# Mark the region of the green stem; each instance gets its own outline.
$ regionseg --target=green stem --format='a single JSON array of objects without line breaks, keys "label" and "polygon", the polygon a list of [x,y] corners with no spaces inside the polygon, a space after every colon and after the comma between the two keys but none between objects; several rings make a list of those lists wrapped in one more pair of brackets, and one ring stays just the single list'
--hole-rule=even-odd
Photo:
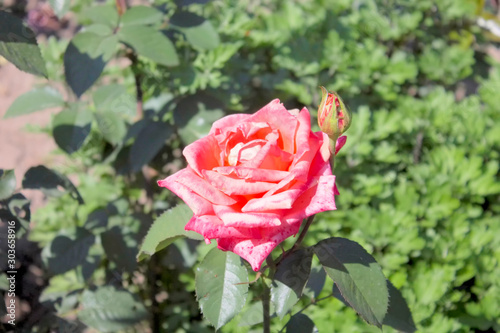
[{"label": "green stem", "polygon": [[263,285],[264,287],[262,299],[263,311],[263,332],[266,333],[270,333],[270,325],[271,321],[270,314],[270,290],[265,281],[265,279],[263,279]]},{"label": "green stem", "polygon": [[290,253],[296,250],[301,244],[308,230],[314,219],[315,215],[313,215],[308,217],[305,224],[303,229],[300,234],[297,240],[291,250],[289,251]]},{"label": "green stem", "polygon": [[330,154],[331,154],[330,158],[330,162],[332,170],[332,174],[334,174],[335,155],[336,141],[337,140],[330,140],[329,145]]}]

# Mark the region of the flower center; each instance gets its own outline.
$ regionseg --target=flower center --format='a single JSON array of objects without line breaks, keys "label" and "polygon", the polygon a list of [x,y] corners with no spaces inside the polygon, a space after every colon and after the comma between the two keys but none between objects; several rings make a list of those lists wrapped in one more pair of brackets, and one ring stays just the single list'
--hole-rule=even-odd
[{"label": "flower center", "polygon": [[234,146],[230,151],[228,158],[228,163],[232,166],[236,166],[240,164],[250,160],[254,158],[265,144],[266,144],[266,140],[254,140],[247,143],[239,143]]}]

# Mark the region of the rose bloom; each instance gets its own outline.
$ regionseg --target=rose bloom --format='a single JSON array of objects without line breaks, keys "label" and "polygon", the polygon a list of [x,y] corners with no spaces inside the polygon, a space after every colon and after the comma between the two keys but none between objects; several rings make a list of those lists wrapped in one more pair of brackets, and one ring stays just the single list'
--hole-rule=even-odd
[{"label": "rose bloom", "polygon": [[[336,209],[334,195],[338,195],[329,160],[329,138],[323,132],[311,132],[310,115],[307,109],[288,110],[276,99],[254,114],[236,114],[227,116],[215,122],[207,136],[192,143],[182,150],[189,166],[158,182],[159,186],[166,187],[183,199],[195,214],[184,228],[204,235],[206,243],[215,238],[219,249],[236,253],[249,262],[255,271],[259,270],[262,263],[275,247],[288,237],[297,234],[303,219],[319,212]],[[346,137],[337,139],[335,154],[344,145]]]}]

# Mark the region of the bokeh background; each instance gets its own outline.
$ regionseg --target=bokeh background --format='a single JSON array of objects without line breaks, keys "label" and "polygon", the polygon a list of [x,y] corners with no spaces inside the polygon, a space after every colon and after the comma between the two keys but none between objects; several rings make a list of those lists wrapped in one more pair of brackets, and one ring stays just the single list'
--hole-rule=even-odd
[{"label": "bokeh background", "polygon": [[[26,332],[209,332],[214,331],[199,312],[194,293],[194,268],[210,246],[182,239],[150,259],[139,263],[134,258],[151,221],[178,201],[174,196],[156,187],[155,182],[183,166],[181,148],[207,133],[212,122],[229,113],[254,112],[276,97],[288,107],[316,109],[321,97],[318,85],[338,92],[353,113],[353,122],[335,167],[339,190],[337,211],[319,214],[304,242],[311,245],[330,236],[348,237],[360,243],[375,256],[387,276],[406,298],[419,332],[500,332],[500,6],[498,0],[329,0],[293,1],[250,0],[102,1],[80,0],[29,1],[3,0],[0,7],[23,19],[36,34],[48,71],[48,80],[26,74],[0,57],[0,117],[4,117],[16,99],[35,88],[56,91],[65,103],[41,111],[39,96],[28,107],[38,112],[0,120],[0,169],[15,169],[18,197],[1,201],[2,218],[21,220],[17,252],[19,269],[17,329]],[[378,332],[337,299],[329,298],[307,307],[309,303],[332,293],[332,285],[317,269],[296,312],[303,307],[320,332]],[[124,27],[117,13],[126,6],[153,6],[158,12],[137,13],[131,20],[142,27],[133,43],[121,43],[111,38]],[[226,332],[260,332],[257,305],[248,303],[244,313],[219,331]],[[41,164],[63,176],[55,184],[29,184],[27,170],[44,175]],[[74,39],[83,33],[101,36],[100,44]],[[169,53],[158,43],[145,41],[167,38],[175,49]],[[70,52],[76,44],[81,54],[98,53],[84,59]],[[279,331],[287,322],[273,319],[273,331]],[[0,274],[0,291],[6,288],[5,274]],[[81,118],[64,115],[67,110],[78,112]],[[56,130],[63,124],[67,131]]]}]

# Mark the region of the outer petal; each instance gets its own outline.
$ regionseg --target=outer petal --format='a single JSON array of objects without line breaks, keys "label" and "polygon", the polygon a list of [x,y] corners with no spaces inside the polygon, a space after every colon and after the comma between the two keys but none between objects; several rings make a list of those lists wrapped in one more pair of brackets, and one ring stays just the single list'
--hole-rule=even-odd
[{"label": "outer petal", "polygon": [[202,178],[196,174],[189,166],[184,169],[171,176],[170,181],[174,181],[179,183],[188,188],[193,192],[206,199],[212,203],[220,205],[233,205],[238,201],[223,193],[219,190],[210,184],[207,180]]},{"label": "outer petal", "polygon": [[212,203],[197,194],[193,192],[188,188],[180,183],[170,180],[170,176],[163,180],[158,181],[158,185],[162,187],[166,187],[173,192],[178,196],[192,209],[194,214],[197,215],[214,214],[213,207]]},{"label": "outer petal", "polygon": [[234,252],[249,262],[255,272],[256,271],[260,270],[262,263],[277,245],[276,241],[272,241],[261,239],[248,239],[246,240],[222,238],[224,239],[217,239],[218,247],[221,250]]},{"label": "outer petal", "polygon": [[327,176],[321,176],[317,184],[306,191],[296,200],[293,206],[285,217],[285,219],[302,219],[320,212],[337,209],[336,208],[334,197],[335,177],[336,176],[331,175]]},{"label": "outer petal", "polygon": [[337,139],[335,150],[335,154],[337,154],[341,148],[345,145],[347,138],[346,136],[342,136]]},{"label": "outer petal", "polygon": [[223,221],[224,225],[228,226],[237,227],[251,227],[258,228],[274,226],[281,225],[281,219],[282,215],[276,212],[271,211],[265,212],[250,212],[246,213],[241,211],[237,205],[231,206],[223,206],[215,205],[213,206],[216,216]]},{"label": "outer petal", "polygon": [[245,239],[254,238],[262,238],[261,234],[258,228],[241,228],[229,227],[225,226],[221,220],[217,217],[213,215],[205,215],[203,216],[193,216],[186,226],[185,225],[185,230],[191,230],[196,232],[202,235],[206,238],[210,239],[221,238],[241,238]]},{"label": "outer petal", "polygon": [[254,271],[260,270],[262,263],[277,245],[287,238],[297,233],[300,227],[300,222],[291,224],[287,224],[274,228],[265,228],[269,230],[263,230],[264,234],[268,233],[266,238],[263,234],[263,238],[255,239],[248,239],[244,240],[238,239],[231,239],[227,238],[217,239],[219,249],[233,252],[239,255],[250,263]]},{"label": "outer petal", "polygon": [[220,154],[221,152],[216,140],[211,134],[196,141],[185,147],[183,153],[190,167],[200,176],[202,176],[202,170],[210,170],[214,168],[222,165],[220,158]]},{"label": "outer petal", "polygon": [[321,146],[319,148],[316,154],[312,160],[310,166],[308,178],[315,177],[322,175],[327,175],[325,174],[331,175],[330,155],[329,144],[329,140],[330,140],[326,134],[321,132],[316,132],[311,135],[316,137]]},{"label": "outer petal", "polygon": [[219,132],[225,132],[229,130],[234,126],[251,117],[251,115],[247,114],[232,114],[234,115],[229,115],[222,118],[214,122],[211,129],[209,133],[209,135],[216,134]]}]

